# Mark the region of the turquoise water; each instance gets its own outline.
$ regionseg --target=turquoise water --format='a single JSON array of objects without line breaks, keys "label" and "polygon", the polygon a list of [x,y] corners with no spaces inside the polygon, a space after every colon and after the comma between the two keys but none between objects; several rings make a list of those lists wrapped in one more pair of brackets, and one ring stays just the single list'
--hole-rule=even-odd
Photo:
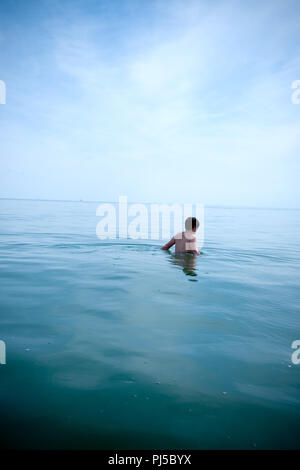
[{"label": "turquoise water", "polygon": [[207,208],[205,214],[205,240],[202,257],[175,257],[172,253],[159,250],[160,241],[101,241],[95,236],[97,203],[18,201],[1,200],[0,281],[0,338],[6,342],[7,365],[0,365],[1,446],[12,448],[94,448],[138,449],[165,448],[223,449],[300,448],[300,365],[293,365],[291,343],[300,337],[299,301],[300,229],[299,211]]}]

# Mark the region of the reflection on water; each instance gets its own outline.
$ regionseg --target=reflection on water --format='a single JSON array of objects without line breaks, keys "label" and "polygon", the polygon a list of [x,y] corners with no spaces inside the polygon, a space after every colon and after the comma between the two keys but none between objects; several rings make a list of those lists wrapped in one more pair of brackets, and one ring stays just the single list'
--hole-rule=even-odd
[{"label": "reflection on water", "polygon": [[[170,262],[175,265],[183,267],[183,271],[187,276],[191,276],[196,277],[197,275],[196,270],[198,257],[199,256],[192,253],[175,253],[170,256]],[[196,279],[193,280],[196,281]]]}]

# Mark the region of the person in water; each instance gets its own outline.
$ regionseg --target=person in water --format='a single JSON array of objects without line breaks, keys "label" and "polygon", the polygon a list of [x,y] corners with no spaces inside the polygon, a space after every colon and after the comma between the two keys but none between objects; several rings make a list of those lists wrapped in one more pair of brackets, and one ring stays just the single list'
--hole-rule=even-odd
[{"label": "person in water", "polygon": [[173,236],[170,241],[160,248],[163,250],[167,250],[175,244],[175,253],[191,253],[195,254],[200,255],[197,244],[197,238],[195,234],[199,226],[199,221],[194,217],[188,217],[185,222],[185,226],[186,230],[184,232],[180,232]]}]

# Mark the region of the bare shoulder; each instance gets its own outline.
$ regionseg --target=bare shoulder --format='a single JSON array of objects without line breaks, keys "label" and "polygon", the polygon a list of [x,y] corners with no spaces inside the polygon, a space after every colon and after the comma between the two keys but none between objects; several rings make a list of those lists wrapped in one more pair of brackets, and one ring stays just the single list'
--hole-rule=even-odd
[{"label": "bare shoulder", "polygon": [[186,231],[185,233],[184,231],[184,235],[186,239],[190,242],[196,242],[197,240],[196,234],[195,233],[190,231]]},{"label": "bare shoulder", "polygon": [[178,232],[175,236],[174,234],[174,239],[177,240],[181,240],[183,237],[183,233],[185,232]]}]

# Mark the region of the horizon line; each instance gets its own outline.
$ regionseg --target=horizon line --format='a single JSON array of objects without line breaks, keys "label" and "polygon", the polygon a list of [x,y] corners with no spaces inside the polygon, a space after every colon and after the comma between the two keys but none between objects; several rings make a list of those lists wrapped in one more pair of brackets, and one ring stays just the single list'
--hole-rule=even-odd
[{"label": "horizon line", "polygon": [[[45,202],[66,202],[97,203],[118,204],[118,201],[91,200],[75,199],[54,199],[32,198],[22,198],[4,197],[0,197],[0,200],[11,200]],[[296,211],[300,210],[300,207],[277,207],[255,206],[245,206],[223,205],[217,205],[213,204],[213,205],[201,203],[204,207],[210,208],[231,209],[242,209],[273,210],[287,210]],[[175,204],[175,202],[170,203],[160,202],[148,202],[132,201],[128,201],[128,204],[146,204],[144,205],[151,204]]]}]

